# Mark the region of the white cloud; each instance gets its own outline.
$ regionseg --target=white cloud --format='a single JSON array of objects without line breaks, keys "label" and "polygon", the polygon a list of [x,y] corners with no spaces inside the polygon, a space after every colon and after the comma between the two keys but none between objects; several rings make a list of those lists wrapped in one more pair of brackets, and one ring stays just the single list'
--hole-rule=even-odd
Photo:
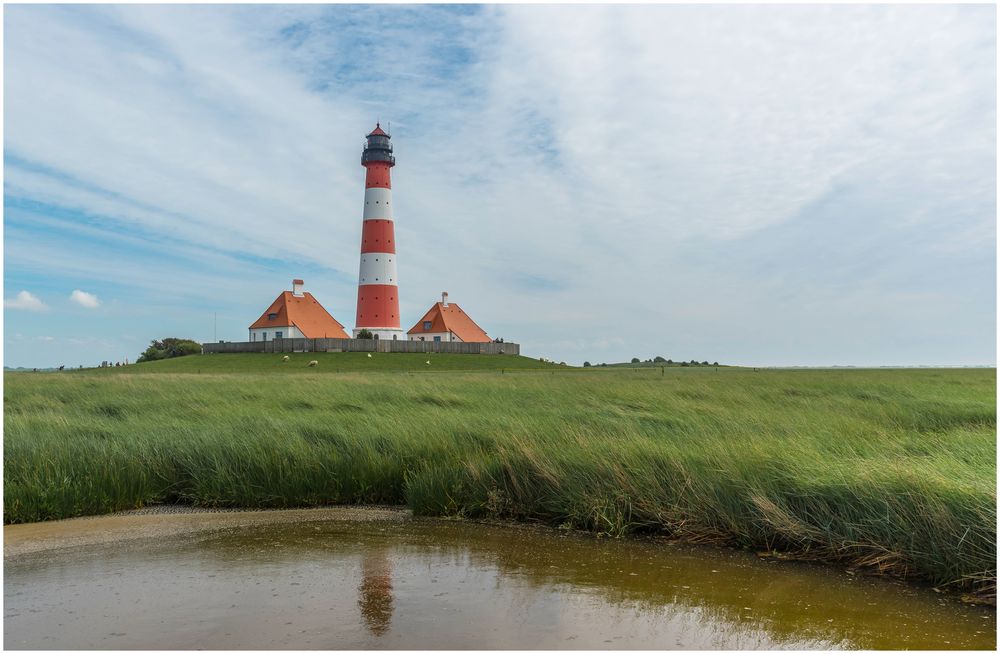
[{"label": "white cloud", "polygon": [[4,304],[5,308],[10,309],[30,311],[44,311],[49,308],[39,298],[25,290],[21,290],[15,298],[8,298],[4,300]]},{"label": "white cloud", "polygon": [[[868,320],[867,300],[881,297],[890,315],[879,334],[924,318],[906,296],[913,279],[925,279],[932,296],[955,298],[959,312],[926,327],[937,336],[913,343],[913,351],[949,353],[974,325],[986,359],[995,358],[995,262],[995,167],[995,10],[989,6],[482,6],[468,12],[439,7],[143,6],[52,7],[32,5],[7,8],[5,195],[87,213],[85,247],[52,238],[32,239],[29,222],[8,229],[7,264],[37,273],[57,266],[82,284],[127,279],[135,295],[175,304],[273,293],[274,261],[306,265],[310,287],[327,286],[324,304],[347,307],[334,315],[349,324],[357,266],[363,172],[358,161],[362,136],[377,116],[392,120],[398,164],[394,176],[402,312],[412,323],[445,288],[491,334],[522,341],[549,358],[631,358],[634,339],[657,339],[663,357],[758,362],[801,359],[811,352],[848,356],[859,349],[854,326]],[[124,236],[161,245],[162,256],[132,256]],[[829,328],[826,339],[792,351],[801,334]],[[356,66],[357,47],[378,35],[379,47]],[[113,268],[102,263],[111,240],[122,243]],[[198,282],[212,265],[212,283]],[[261,309],[247,305],[248,323]]]},{"label": "white cloud", "polygon": [[85,308],[91,309],[98,308],[101,303],[96,295],[77,289],[72,292],[70,296],[71,301]]}]

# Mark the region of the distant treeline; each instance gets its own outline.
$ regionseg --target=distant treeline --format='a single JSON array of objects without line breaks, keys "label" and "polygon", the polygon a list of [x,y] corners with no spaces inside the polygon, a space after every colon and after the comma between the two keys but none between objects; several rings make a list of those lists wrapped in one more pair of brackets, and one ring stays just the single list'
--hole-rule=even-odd
[{"label": "distant treeline", "polygon": [[650,359],[642,360],[637,357],[633,357],[630,362],[606,363],[593,364],[586,360],[583,365],[585,367],[648,367],[673,366],[682,367],[707,366],[720,366],[719,362],[699,361],[693,359],[689,361],[677,361],[659,356]]}]

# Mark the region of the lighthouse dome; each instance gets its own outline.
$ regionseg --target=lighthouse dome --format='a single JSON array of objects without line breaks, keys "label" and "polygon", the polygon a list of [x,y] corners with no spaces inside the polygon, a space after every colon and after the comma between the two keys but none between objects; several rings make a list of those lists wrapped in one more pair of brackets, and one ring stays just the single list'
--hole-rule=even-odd
[{"label": "lighthouse dome", "polygon": [[392,153],[393,149],[390,140],[391,136],[381,128],[378,122],[375,129],[366,136],[366,141],[362,156],[362,165],[372,162],[384,162],[394,165],[395,161]]}]

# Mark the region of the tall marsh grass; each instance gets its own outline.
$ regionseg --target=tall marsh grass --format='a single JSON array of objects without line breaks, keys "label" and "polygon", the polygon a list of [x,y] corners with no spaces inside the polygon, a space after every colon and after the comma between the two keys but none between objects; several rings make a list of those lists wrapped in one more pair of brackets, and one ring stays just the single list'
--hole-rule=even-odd
[{"label": "tall marsh grass", "polygon": [[616,535],[648,531],[867,566],[970,589],[996,586],[996,379],[994,370],[909,370],[751,371],[673,368],[661,370],[409,374],[347,373],[339,375],[199,374],[5,374],[4,522],[25,522],[109,512],[156,502],[181,502],[207,506],[284,507],[335,503],[406,503],[418,514],[531,520]]}]

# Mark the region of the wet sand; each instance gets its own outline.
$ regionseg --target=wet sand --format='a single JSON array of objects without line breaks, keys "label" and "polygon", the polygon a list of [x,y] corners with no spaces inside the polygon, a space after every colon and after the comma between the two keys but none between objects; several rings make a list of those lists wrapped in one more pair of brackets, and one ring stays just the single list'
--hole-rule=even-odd
[{"label": "wet sand", "polygon": [[24,524],[4,525],[4,560],[24,555],[73,547],[101,545],[113,545],[148,539],[159,539],[214,530],[319,521],[396,521],[408,519],[412,515],[408,509],[383,506],[346,506],[269,510],[217,509],[172,505],[159,505],[102,516],[91,516]]}]

